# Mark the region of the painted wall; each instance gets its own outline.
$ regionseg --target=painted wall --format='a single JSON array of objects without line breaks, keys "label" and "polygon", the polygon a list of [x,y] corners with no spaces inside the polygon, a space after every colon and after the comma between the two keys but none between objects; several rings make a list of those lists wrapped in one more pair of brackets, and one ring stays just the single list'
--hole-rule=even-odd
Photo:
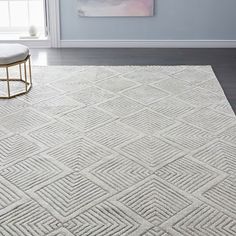
[{"label": "painted wall", "polygon": [[116,40],[187,40],[236,40],[236,0],[155,0],[155,17],[139,18],[82,18],[77,15],[77,0],[60,0],[61,22],[61,39],[66,40],[107,40],[111,39]]}]

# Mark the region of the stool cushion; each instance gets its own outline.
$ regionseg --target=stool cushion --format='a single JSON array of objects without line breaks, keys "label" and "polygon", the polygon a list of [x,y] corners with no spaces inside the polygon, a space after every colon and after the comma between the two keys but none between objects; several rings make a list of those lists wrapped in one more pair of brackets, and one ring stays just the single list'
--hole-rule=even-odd
[{"label": "stool cushion", "polygon": [[19,44],[0,44],[0,65],[5,65],[10,64],[24,60],[29,54],[29,50],[26,46]]}]

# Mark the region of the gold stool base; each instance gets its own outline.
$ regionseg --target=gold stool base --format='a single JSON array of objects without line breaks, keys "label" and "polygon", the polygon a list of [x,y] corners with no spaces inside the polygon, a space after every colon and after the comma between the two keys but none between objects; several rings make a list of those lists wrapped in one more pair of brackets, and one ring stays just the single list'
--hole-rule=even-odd
[{"label": "gold stool base", "polygon": [[[14,79],[10,79],[10,81],[21,82],[19,83],[27,84],[27,90],[20,92],[19,92],[15,94],[10,94],[10,96],[0,96],[0,99],[9,99],[14,98],[18,96],[20,96],[26,94],[31,90],[32,86],[33,85],[28,82],[23,81],[25,80]],[[6,81],[7,83],[7,79],[0,79],[0,81]]]},{"label": "gold stool base", "polygon": [[[14,98],[18,96],[23,95],[27,93],[31,90],[32,86],[32,81],[31,64],[30,55],[28,55],[26,59],[22,61],[21,61],[6,65],[0,65],[0,68],[5,68],[6,70],[6,78],[0,78],[0,81],[6,82],[7,86],[7,92],[6,90],[7,95],[5,96],[0,96],[0,99],[7,99]],[[9,68],[18,65],[19,67],[20,78],[10,78],[9,73]],[[24,89],[21,89],[21,91],[17,91],[17,92],[12,94],[10,83],[12,82],[17,83],[23,83],[24,85]],[[22,63],[23,65],[24,73],[22,73]],[[27,71],[27,61],[28,63],[28,74]],[[23,78],[24,76],[24,80]]]}]

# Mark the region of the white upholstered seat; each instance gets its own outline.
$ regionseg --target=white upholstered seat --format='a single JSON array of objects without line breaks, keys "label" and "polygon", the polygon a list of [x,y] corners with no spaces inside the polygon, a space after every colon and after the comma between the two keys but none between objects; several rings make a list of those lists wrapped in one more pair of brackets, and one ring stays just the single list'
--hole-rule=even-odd
[{"label": "white upholstered seat", "polygon": [[21,61],[25,59],[26,59],[29,54],[29,50],[26,46],[19,44],[0,44],[0,65],[5,65],[10,64]]}]

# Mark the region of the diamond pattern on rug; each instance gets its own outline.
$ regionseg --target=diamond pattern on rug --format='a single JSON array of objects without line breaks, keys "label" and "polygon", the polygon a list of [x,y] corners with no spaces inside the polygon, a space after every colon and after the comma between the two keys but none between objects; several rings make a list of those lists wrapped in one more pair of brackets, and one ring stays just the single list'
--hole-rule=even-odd
[{"label": "diamond pattern on rug", "polygon": [[117,73],[119,73],[119,75],[122,75],[133,72],[133,71],[137,71],[141,69],[141,67],[139,66],[107,66],[107,68]]},{"label": "diamond pattern on rug", "polygon": [[213,73],[209,73],[203,70],[201,70],[193,68],[186,68],[186,69],[178,73],[175,73],[173,76],[181,80],[183,80],[192,84],[192,85],[196,85],[200,83],[214,78],[214,74]]},{"label": "diamond pattern on rug", "polygon": [[191,204],[190,200],[181,194],[177,192],[170,187],[164,184],[157,179],[152,177],[151,179],[147,179],[146,182],[137,187],[129,192],[124,194],[119,200],[121,202],[138,214],[153,224],[157,226],[164,222],[170,218],[178,212],[182,210]]},{"label": "diamond pattern on rug", "polygon": [[[14,185],[11,184],[4,179],[0,176],[0,212],[6,208],[7,207],[9,207],[15,203],[16,203],[22,199],[24,197],[22,193],[15,188]],[[1,214],[0,216],[1,218]]]},{"label": "diamond pattern on rug", "polygon": [[165,79],[169,78],[169,76],[168,75],[164,73],[158,72],[152,69],[152,68],[145,67],[143,68],[138,70],[127,74],[123,75],[124,77],[130,80],[144,84],[149,84]]},{"label": "diamond pattern on rug", "polygon": [[59,223],[55,218],[38,204],[34,201],[30,201],[23,204],[4,214],[0,215],[0,234],[6,236],[23,235],[40,236],[38,235],[46,236],[50,232],[58,227]]},{"label": "diamond pattern on rug", "polygon": [[111,122],[114,118],[101,110],[97,109],[93,107],[86,107],[86,108],[72,111],[67,113],[60,116],[61,120],[67,122],[72,125],[78,129],[82,131],[87,131],[98,126]]},{"label": "diamond pattern on rug", "polygon": [[3,117],[11,114],[21,110],[24,109],[28,108],[30,105],[26,103],[19,100],[13,99],[14,100],[10,99],[11,100],[5,100],[1,101],[0,106],[0,117]]},{"label": "diamond pattern on rug", "polygon": [[71,233],[72,231],[74,235],[81,236],[97,236],[110,235],[108,236],[117,235],[122,235],[127,236],[134,232],[139,226],[138,222],[121,209],[107,201],[104,202],[93,207],[84,212],[75,218],[69,221],[66,226]]},{"label": "diamond pattern on rug", "polygon": [[223,140],[229,142],[233,144],[235,144],[236,142],[236,124],[232,126],[225,130],[217,136]]},{"label": "diamond pattern on rug", "polygon": [[169,95],[169,94],[161,90],[148,85],[143,85],[141,86],[127,90],[124,92],[122,94],[141,103],[145,105],[148,105],[156,101]]},{"label": "diamond pattern on rug", "polygon": [[219,85],[218,81],[214,80],[210,80],[206,81],[198,85],[200,87],[208,90],[217,94],[223,94],[223,90],[222,89]]},{"label": "diamond pattern on rug", "polygon": [[152,71],[155,71],[156,73],[160,73],[160,72],[167,75],[173,75],[179,72],[181,72],[189,68],[189,65],[188,67],[184,66],[150,66],[146,67],[146,68]]},{"label": "diamond pattern on rug", "polygon": [[110,100],[98,106],[101,108],[111,113],[120,117],[123,117],[135,112],[135,111],[140,110],[145,107],[143,105],[135,101],[125,97],[119,97],[112,100]]},{"label": "diamond pattern on rug", "polygon": [[158,227],[154,227],[150,229],[140,236],[171,236],[171,235]]},{"label": "diamond pattern on rug", "polygon": [[79,77],[72,75],[72,77],[70,78],[64,78],[58,81],[51,83],[50,85],[54,87],[62,92],[66,92],[79,91],[81,89],[89,87],[93,84],[87,80],[87,79],[83,77]]},{"label": "diamond pattern on rug", "polygon": [[78,92],[76,92],[68,94],[68,96],[79,102],[80,102],[88,106],[103,102],[115,96],[114,95],[114,94],[105,90],[98,88],[93,86],[85,89],[83,89]]},{"label": "diamond pattern on rug", "polygon": [[33,76],[33,80],[38,83],[46,84],[61,80],[63,78],[67,78],[69,79],[75,75],[78,76],[81,72],[86,70],[88,68],[85,66],[61,66],[48,66],[50,67],[42,66],[37,66],[32,69]]},{"label": "diamond pattern on rug", "polygon": [[236,170],[236,161],[235,157],[236,151],[236,147],[220,141],[217,141],[200,149],[194,154],[193,153],[193,157],[212,166],[229,174],[236,175],[235,168]]},{"label": "diamond pattern on rug", "polygon": [[122,122],[143,132],[149,135],[151,135],[168,127],[173,124],[174,124],[173,120],[170,119],[152,111],[145,109],[135,114],[125,118],[121,119],[121,123]]},{"label": "diamond pattern on rug", "polygon": [[160,169],[156,172],[157,175],[168,182],[187,192],[192,193],[197,190],[198,190],[205,185],[215,178],[218,175],[216,173],[210,170],[203,165],[201,165],[187,158],[181,158],[177,160],[176,160]]},{"label": "diamond pattern on rug", "polygon": [[103,89],[113,92],[119,92],[121,91],[137,85],[137,84],[120,76],[116,77],[114,77],[107,80],[96,83],[96,87],[97,86]]},{"label": "diamond pattern on rug", "polygon": [[111,152],[110,152],[103,148],[93,143],[89,140],[83,138],[79,138],[68,143],[66,143],[61,146],[57,147],[53,149],[46,153],[51,157],[54,158],[61,162],[65,165],[76,171],[81,170],[102,159],[103,158],[111,155]]},{"label": "diamond pattern on rug", "polygon": [[236,203],[236,194],[230,194],[233,192],[235,193],[236,191],[236,180],[235,182],[236,173],[233,181],[229,180],[231,179],[226,179],[220,183],[214,186],[209,189],[204,193],[203,194],[204,197],[208,199],[212,202],[215,203],[220,206],[232,213],[236,216],[236,208],[234,207]]},{"label": "diamond pattern on rug", "polygon": [[32,129],[42,125],[50,121],[51,121],[51,119],[44,115],[31,109],[26,109],[21,111],[10,115],[6,117],[0,119],[1,126],[13,132],[24,132]]},{"label": "diamond pattern on rug", "polygon": [[182,101],[175,98],[166,98],[156,102],[151,105],[150,108],[158,113],[171,118],[176,118],[180,116],[185,115],[194,110],[195,107]]},{"label": "diamond pattern on rug", "polygon": [[236,227],[235,229],[236,220],[232,218],[226,214],[211,207],[205,204],[200,205],[202,206],[197,207],[182,217],[178,222],[173,225],[173,228],[179,233],[184,236],[188,236],[190,235],[197,236],[202,235],[200,236],[210,235],[214,236],[223,235],[235,235],[236,233]]},{"label": "diamond pattern on rug", "polygon": [[83,80],[83,79],[87,80],[91,82],[98,82],[98,81],[106,79],[117,75],[118,73],[111,70],[107,67],[99,66],[101,67],[90,67],[86,69],[79,72],[80,73],[75,73],[76,76]]},{"label": "diamond pattern on rug", "polygon": [[61,122],[56,121],[55,123],[49,124],[38,129],[33,131],[34,132],[29,133],[29,136],[41,143],[49,147],[53,147],[57,145],[62,144],[67,141],[73,139],[78,138],[76,137],[80,136],[80,132],[77,130]]},{"label": "diamond pattern on rug", "polygon": [[39,102],[42,101],[58,96],[60,93],[57,89],[54,89],[54,88],[47,85],[43,85],[39,84],[41,85],[35,86],[37,87],[31,90],[33,91],[31,91],[25,95],[18,98],[17,99],[21,100],[30,104],[34,104]]},{"label": "diamond pattern on rug", "polygon": [[24,159],[32,155],[40,150],[39,146],[23,137],[17,134],[0,140],[0,169],[10,164],[12,164],[22,159]]},{"label": "diamond pattern on rug", "polygon": [[169,130],[163,133],[162,136],[169,140],[174,142],[188,149],[193,150],[198,148],[209,142],[215,138],[215,136],[203,130],[187,124],[182,123],[177,125]]},{"label": "diamond pattern on rug", "polygon": [[235,120],[233,117],[229,117],[225,115],[221,114],[218,113],[212,110],[207,108],[204,108],[185,116],[183,119],[189,123],[196,126],[212,132],[214,133],[215,132],[222,130],[222,128],[228,127],[230,125],[235,124]]},{"label": "diamond pattern on rug", "polygon": [[230,105],[227,101],[223,100],[225,101],[222,101],[216,104],[214,104],[208,107],[214,110],[219,113],[226,115],[228,115],[234,117],[235,117],[235,114]]},{"label": "diamond pattern on rug", "polygon": [[[32,67],[34,86],[29,94],[9,100],[0,100],[0,236],[6,236],[181,236],[236,236],[236,197],[236,121],[235,116],[210,66],[51,66],[51,67]],[[11,75],[17,75],[17,68],[12,68]]]},{"label": "diamond pattern on rug", "polygon": [[59,96],[40,102],[34,105],[33,107],[37,110],[48,115],[55,116],[60,114],[64,112],[70,111],[72,109],[77,109],[81,107],[81,108],[85,106],[83,103],[80,103],[76,101],[65,96]]},{"label": "diamond pattern on rug", "polygon": [[183,155],[183,151],[178,148],[153,136],[146,136],[142,138],[128,144],[120,148],[125,153],[130,155],[137,160],[141,162],[146,164],[147,166],[151,168],[155,168],[167,162],[169,162]]},{"label": "diamond pattern on rug", "polygon": [[68,219],[65,217],[70,217],[70,215],[75,214],[80,211],[84,208],[86,209],[89,205],[91,206],[99,201],[101,201],[106,197],[108,193],[104,189],[77,173],[73,173],[48,185],[36,191],[36,194],[40,197],[40,201],[42,205],[46,206],[49,204],[53,211],[50,213],[57,215],[54,211],[56,211],[63,218]]},{"label": "diamond pattern on rug", "polygon": [[92,174],[98,178],[114,189],[119,191],[120,190],[125,189],[134,184],[138,182],[146,177],[152,173],[146,169],[142,166],[124,157],[120,156],[117,156],[104,162],[91,171]]},{"label": "diamond pattern on rug", "polygon": [[219,102],[222,101],[223,97],[221,94],[216,94],[209,91],[205,90],[201,88],[195,88],[189,91],[187,91],[187,92],[177,96],[177,98],[183,100],[183,101],[191,104],[197,106],[206,106],[214,104]]},{"label": "diamond pattern on rug", "polygon": [[49,234],[46,235],[48,236],[74,236],[72,233],[65,228],[63,227],[60,228],[54,231]]},{"label": "diamond pattern on rug", "polygon": [[57,165],[53,159],[46,158],[38,155],[35,155],[35,156],[28,158],[17,163],[2,170],[1,171],[1,175],[7,179],[9,181],[21,189],[25,191],[29,190],[36,187],[45,182],[51,179],[59,174],[63,172],[63,169]]},{"label": "diamond pattern on rug", "polygon": [[0,127],[0,140],[5,134],[6,136],[6,133],[3,129],[3,128]]},{"label": "diamond pattern on rug", "polygon": [[187,82],[171,78],[165,79],[153,84],[153,86],[161,89],[165,91],[167,91],[172,94],[177,94],[182,93],[187,90],[189,90],[192,86],[188,83]]},{"label": "diamond pattern on rug", "polygon": [[126,127],[122,124],[118,122],[113,122],[93,130],[87,133],[86,136],[95,141],[107,147],[112,148],[116,147],[136,137],[138,133]]}]

